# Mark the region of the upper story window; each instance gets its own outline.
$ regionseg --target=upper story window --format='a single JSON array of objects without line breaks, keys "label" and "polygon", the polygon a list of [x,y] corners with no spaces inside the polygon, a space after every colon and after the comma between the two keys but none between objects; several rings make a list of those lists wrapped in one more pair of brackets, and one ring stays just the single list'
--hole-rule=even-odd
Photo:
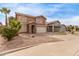
[{"label": "upper story window", "polygon": [[41,17],[37,17],[36,19],[36,23],[41,24],[45,24],[45,19]]},{"label": "upper story window", "polygon": [[36,23],[37,23],[41,22],[39,20],[41,19],[37,18],[36,19]]}]

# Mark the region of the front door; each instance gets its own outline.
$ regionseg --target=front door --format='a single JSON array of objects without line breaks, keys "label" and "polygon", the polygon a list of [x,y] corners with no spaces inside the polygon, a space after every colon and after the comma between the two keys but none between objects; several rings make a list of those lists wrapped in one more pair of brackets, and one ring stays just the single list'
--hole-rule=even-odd
[{"label": "front door", "polygon": [[31,25],[31,32],[32,34],[36,32],[35,27],[35,25]]}]

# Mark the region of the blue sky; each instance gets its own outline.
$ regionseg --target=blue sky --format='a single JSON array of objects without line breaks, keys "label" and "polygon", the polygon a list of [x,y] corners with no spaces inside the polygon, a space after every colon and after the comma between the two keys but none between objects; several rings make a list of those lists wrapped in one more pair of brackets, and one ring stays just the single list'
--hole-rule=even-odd
[{"label": "blue sky", "polygon": [[[79,25],[79,4],[77,3],[68,3],[70,4],[66,3],[0,3],[0,8],[5,7],[9,8],[11,11],[9,15],[7,16],[15,16],[15,12],[17,12],[27,14],[36,16],[41,15],[45,16],[46,17],[48,22],[58,20],[63,24],[70,25],[70,24],[75,25]],[[4,23],[5,19],[3,14],[1,12],[0,14],[0,22]]]}]

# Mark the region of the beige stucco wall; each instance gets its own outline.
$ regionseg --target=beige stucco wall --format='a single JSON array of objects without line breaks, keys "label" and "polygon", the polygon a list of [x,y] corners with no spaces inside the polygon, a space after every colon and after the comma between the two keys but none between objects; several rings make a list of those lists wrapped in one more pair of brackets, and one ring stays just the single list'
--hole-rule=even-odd
[{"label": "beige stucco wall", "polygon": [[26,25],[28,24],[24,23],[21,23],[21,28],[19,32],[27,32],[27,26]]}]

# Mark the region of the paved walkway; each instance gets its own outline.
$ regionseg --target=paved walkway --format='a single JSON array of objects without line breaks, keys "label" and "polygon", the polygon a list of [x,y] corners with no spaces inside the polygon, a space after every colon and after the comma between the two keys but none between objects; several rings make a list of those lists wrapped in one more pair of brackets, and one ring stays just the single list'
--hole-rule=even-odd
[{"label": "paved walkway", "polygon": [[65,41],[54,42],[48,43],[44,43],[37,46],[26,49],[25,49],[11,53],[6,55],[7,56],[47,56],[45,55],[52,56],[58,56],[56,55],[61,56],[68,56],[79,55],[79,36],[75,35],[69,35],[71,34],[67,35],[54,35],[49,37],[54,37],[59,38],[64,40]]}]

